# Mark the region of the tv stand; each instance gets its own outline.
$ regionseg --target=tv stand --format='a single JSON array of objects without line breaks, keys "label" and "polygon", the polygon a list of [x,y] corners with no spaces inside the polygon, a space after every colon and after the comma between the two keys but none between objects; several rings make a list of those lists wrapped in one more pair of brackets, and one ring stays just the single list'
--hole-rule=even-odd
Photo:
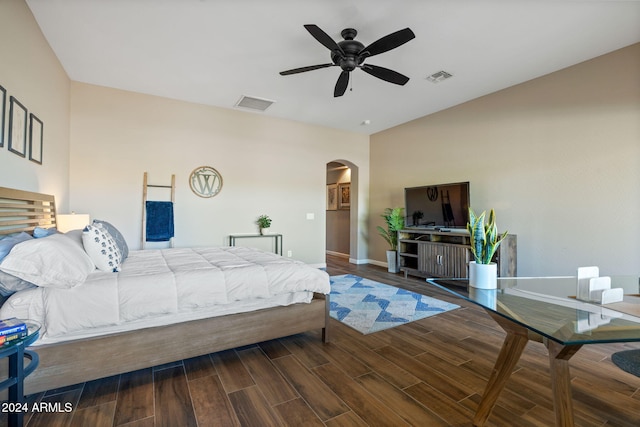
[{"label": "tv stand", "polygon": [[[451,228],[441,229],[407,228],[399,232],[398,246],[400,271],[404,272],[405,278],[409,275],[423,277],[468,278],[468,263],[474,259],[470,249],[470,236],[467,230]],[[498,265],[498,275],[504,277],[515,277],[517,273],[517,235],[508,234],[495,253],[494,260]]]}]

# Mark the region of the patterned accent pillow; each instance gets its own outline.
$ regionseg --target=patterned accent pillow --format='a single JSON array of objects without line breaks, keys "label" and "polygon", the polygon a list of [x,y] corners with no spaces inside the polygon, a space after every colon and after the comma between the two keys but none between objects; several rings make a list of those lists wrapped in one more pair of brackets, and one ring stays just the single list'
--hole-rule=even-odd
[{"label": "patterned accent pillow", "polygon": [[123,262],[128,256],[129,251],[128,246],[124,237],[118,229],[107,221],[97,219],[93,219],[93,226],[100,226],[106,229],[110,234],[115,241],[121,253],[121,262]]},{"label": "patterned accent pillow", "polygon": [[99,270],[109,272],[117,272],[120,270],[121,258],[121,253],[115,241],[109,232],[105,228],[91,225],[87,225],[83,231],[82,239],[85,251],[89,256]]}]

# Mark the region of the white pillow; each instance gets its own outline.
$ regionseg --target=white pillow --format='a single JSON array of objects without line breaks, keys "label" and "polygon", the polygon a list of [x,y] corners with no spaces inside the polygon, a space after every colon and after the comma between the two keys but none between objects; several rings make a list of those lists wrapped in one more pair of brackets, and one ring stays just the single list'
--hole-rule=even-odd
[{"label": "white pillow", "polygon": [[87,225],[83,231],[82,238],[84,249],[98,269],[102,271],[111,272],[116,272],[120,270],[121,255],[120,251],[114,239],[106,228],[91,225]]},{"label": "white pillow", "polygon": [[88,255],[71,239],[63,234],[54,234],[44,238],[29,240],[16,245],[0,264],[0,270],[41,287],[64,288],[71,288],[83,283],[89,273],[94,270],[95,266]]},{"label": "white pillow", "polygon": [[22,279],[4,272],[5,271],[0,271],[0,293],[3,297],[7,297],[11,295],[16,292],[27,289],[35,288],[36,286]]}]

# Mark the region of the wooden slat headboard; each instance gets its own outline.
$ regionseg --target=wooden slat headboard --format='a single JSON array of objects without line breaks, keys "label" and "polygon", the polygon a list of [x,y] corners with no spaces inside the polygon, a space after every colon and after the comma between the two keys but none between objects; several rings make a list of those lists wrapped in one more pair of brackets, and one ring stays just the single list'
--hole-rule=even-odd
[{"label": "wooden slat headboard", "polygon": [[37,227],[49,228],[56,226],[56,217],[55,196],[1,187],[0,188],[0,235],[4,235],[22,231],[31,232]]}]

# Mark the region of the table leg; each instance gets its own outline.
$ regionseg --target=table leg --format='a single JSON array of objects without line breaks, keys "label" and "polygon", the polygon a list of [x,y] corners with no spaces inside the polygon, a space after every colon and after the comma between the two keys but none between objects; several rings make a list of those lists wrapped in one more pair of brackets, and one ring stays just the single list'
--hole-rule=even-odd
[{"label": "table leg", "polygon": [[[22,343],[16,345],[16,352],[9,356],[9,376],[16,379],[15,384],[11,385],[8,390],[8,402],[19,404],[24,403],[24,391],[23,387],[24,375],[24,348]],[[23,412],[21,408],[19,410],[8,413],[8,423],[9,427],[22,427],[23,423]]]},{"label": "table leg", "polygon": [[556,419],[556,426],[563,427],[574,427],[572,398],[569,367],[569,360],[581,347],[581,345],[576,345],[566,346],[550,340],[544,341],[549,353],[550,371]]},{"label": "table leg", "polygon": [[473,420],[473,426],[483,426],[486,422],[492,411],[499,396],[517,363],[529,339],[527,329],[487,310],[488,313],[507,333],[500,352],[495,364],[484,393]]}]

